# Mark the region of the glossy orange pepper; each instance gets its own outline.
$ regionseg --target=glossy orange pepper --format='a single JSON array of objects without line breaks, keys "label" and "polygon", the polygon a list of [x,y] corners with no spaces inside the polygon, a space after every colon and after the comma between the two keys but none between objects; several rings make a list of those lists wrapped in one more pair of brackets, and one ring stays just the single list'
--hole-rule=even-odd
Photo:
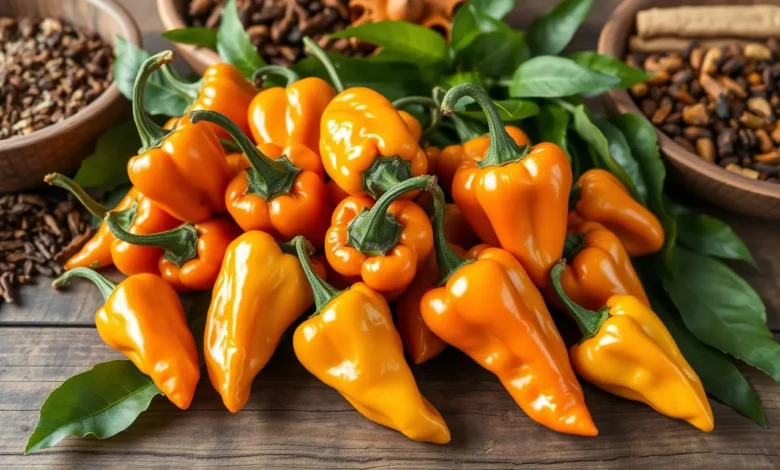
[{"label": "glossy orange pepper", "polygon": [[133,114],[143,145],[142,151],[128,161],[128,175],[132,183],[147,197],[177,219],[187,222],[199,222],[208,218],[215,212],[225,212],[224,193],[231,176],[230,168],[219,140],[210,127],[205,124],[186,125],[175,131],[165,131],[153,122],[143,110],[143,91],[149,75],[163,64],[173,60],[173,52],[165,51],[146,59],[136,80],[133,95]]},{"label": "glossy orange pepper", "polygon": [[255,72],[255,77],[270,74],[279,74],[287,79],[286,87],[277,86],[263,90],[254,97],[248,107],[249,129],[256,142],[271,142],[283,147],[295,143],[304,145],[315,152],[319,152],[320,128],[320,119],[329,102],[336,96],[336,92],[332,86],[322,79],[315,77],[301,79],[290,69],[278,66],[271,65],[262,68]]},{"label": "glossy orange pepper", "polygon": [[484,243],[494,246],[500,246],[514,255],[521,263],[536,284],[541,287],[547,285],[549,269],[562,255],[566,231],[569,195],[572,182],[572,172],[568,157],[560,147],[550,143],[543,143],[532,147],[518,146],[505,130],[493,102],[484,90],[471,84],[461,84],[449,90],[443,99],[442,110],[445,114],[452,114],[454,106],[461,97],[468,96],[473,97],[486,113],[490,130],[490,144],[483,160],[466,160],[458,169],[452,182],[452,196],[465,217]]},{"label": "glossy orange pepper", "polygon": [[[180,117],[169,120],[164,127],[168,129],[175,129],[189,125],[189,111],[206,110],[218,112],[226,116],[232,121],[244,132],[248,134],[250,130],[247,112],[257,92],[253,85],[244,77],[241,71],[232,64],[222,62],[210,66],[204,71],[203,78],[197,82],[189,84],[181,81],[171,73],[170,69],[166,66],[161,69],[170,86],[195,99],[184,114]],[[222,128],[208,124],[219,138],[228,138],[229,136]]]},{"label": "glossy orange pepper", "polygon": [[230,214],[244,231],[259,230],[268,232],[280,240],[288,240],[298,235],[309,237],[318,247],[322,246],[331,213],[327,198],[327,193],[322,174],[305,168],[319,168],[319,159],[307,148],[299,144],[292,144],[290,152],[284,156],[280,155],[281,149],[274,144],[265,144],[266,148],[273,147],[278,158],[271,158],[252,145],[251,140],[222,115],[206,111],[192,112],[191,118],[192,122],[209,121],[225,128],[247,157],[249,168],[234,177],[228,186],[225,195],[225,203]]},{"label": "glossy orange pepper", "polygon": [[[162,251],[156,248],[130,245],[116,238],[105,222],[101,222],[96,234],[74,255],[65,262],[65,268],[86,267],[97,269],[112,265],[116,266],[119,271],[128,276],[143,273],[158,273],[157,261]],[[181,223],[145,197],[135,188],[131,188],[112,211],[118,214],[118,222],[123,229],[134,234],[146,234],[169,230]],[[61,174],[55,173],[45,176],[45,182],[65,189],[72,193],[87,209],[94,216],[103,219],[109,210],[88,195],[77,183]]]},{"label": "glossy orange pepper", "polygon": [[74,277],[85,277],[96,284],[105,300],[105,305],[97,311],[95,321],[98,333],[106,344],[127,356],[141,372],[149,376],[170,401],[182,409],[187,409],[191,403],[200,375],[200,368],[194,339],[188,327],[181,301],[172,287],[160,277],[150,274],[140,274],[129,277],[117,285],[91,269],[79,267],[66,272],[52,284],[56,288],[66,287]]},{"label": "glossy orange pepper", "polygon": [[260,231],[249,231],[234,240],[227,250],[214,288],[205,326],[204,347],[206,365],[212,385],[220,394],[226,407],[234,413],[242,409],[248,400],[253,380],[268,362],[275,351],[284,333],[297,318],[312,305],[313,299],[311,289],[296,255],[288,253],[280,247],[271,235]]},{"label": "glossy orange pepper", "polygon": [[570,204],[572,211],[571,220],[575,222],[580,218],[597,222],[611,231],[618,237],[630,256],[642,256],[658,252],[664,245],[664,229],[655,215],[634,199],[622,183],[610,172],[600,169],[591,169],[581,175],[572,189]]},{"label": "glossy orange pepper", "polygon": [[445,284],[424,294],[420,306],[422,318],[431,331],[447,343],[463,351],[483,367],[496,375],[517,403],[530,418],[558,432],[590,436],[596,435],[597,431],[586,406],[582,390],[569,363],[566,348],[539,292],[516,258],[506,250],[481,245],[471,250],[467,259],[460,257],[449,248],[440,229],[435,240],[437,259]]},{"label": "glossy orange pepper", "polygon": [[433,237],[431,224],[425,211],[413,202],[406,199],[395,200],[409,191],[423,189],[435,183],[433,177],[422,176],[407,180],[384,194],[376,203],[369,196],[352,196],[341,202],[334,212],[326,237],[325,252],[328,261],[332,268],[344,276],[360,276],[367,285],[392,299],[411,283],[417,271],[433,248]]},{"label": "glossy orange pepper", "polygon": [[[578,304],[587,309],[596,310],[602,307],[611,296],[619,294],[632,295],[649,306],[649,301],[628,255],[616,235],[596,222],[585,221],[577,225],[570,226],[564,251],[564,257],[567,261],[561,277],[561,284],[566,294]],[[560,309],[564,307],[549,285],[546,290],[547,298]]]},{"label": "glossy orange pepper", "polygon": [[294,351],[303,366],[324,383],[338,391],[359,412],[372,421],[399,431],[411,439],[443,444],[450,441],[450,433],[440,414],[421,394],[404,356],[400,338],[394,327],[389,307],[384,297],[360,281],[345,291],[339,292],[314,273],[308,259],[308,249],[300,238],[296,244],[303,268],[312,287],[317,309],[315,314],[296,328],[293,338]]}]

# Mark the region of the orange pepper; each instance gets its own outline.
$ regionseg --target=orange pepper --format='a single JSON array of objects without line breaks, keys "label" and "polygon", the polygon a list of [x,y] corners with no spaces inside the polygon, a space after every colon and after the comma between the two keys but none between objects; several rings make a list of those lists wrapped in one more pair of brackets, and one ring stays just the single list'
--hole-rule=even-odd
[{"label": "orange pepper", "polygon": [[342,201],[350,196],[350,194],[346,192],[336,184],[336,182],[330,179],[326,184],[327,197],[330,207],[337,207]]},{"label": "orange pepper", "polygon": [[210,127],[205,124],[186,125],[174,131],[164,130],[152,121],[143,109],[143,91],[149,75],[163,64],[173,60],[173,52],[165,51],[146,59],[139,73],[133,92],[133,114],[143,146],[139,154],[128,161],[128,175],[132,183],[147,197],[177,219],[187,222],[199,222],[207,219],[215,212],[225,212],[224,193],[231,176],[229,166],[219,140]]},{"label": "orange pepper", "polygon": [[368,286],[390,297],[396,296],[411,283],[417,271],[433,248],[432,229],[426,212],[411,200],[395,200],[409,191],[424,189],[434,182],[433,177],[425,175],[406,180],[387,192],[376,203],[369,196],[352,196],[341,202],[334,212],[325,240],[325,254],[332,268],[344,276],[360,276]]},{"label": "orange pepper", "polygon": [[[96,234],[74,255],[64,263],[65,269],[71,269],[75,267],[89,267],[97,269],[112,265],[116,266],[119,271],[128,276],[143,273],[158,273],[157,261],[162,251],[156,248],[130,245],[116,238],[105,222],[101,222]],[[144,234],[155,233],[171,229],[181,223],[156,205],[135,188],[131,188],[128,192],[112,211],[117,213],[118,223],[125,230],[134,234]],[[89,196],[77,183],[61,174],[54,173],[46,176],[45,182],[65,189],[72,193],[87,209],[94,216],[103,219],[109,210]]]},{"label": "orange pepper", "polygon": [[440,414],[421,394],[404,356],[400,338],[394,327],[389,307],[384,297],[360,281],[345,291],[339,292],[320,278],[312,269],[305,240],[298,238],[296,245],[301,264],[312,288],[317,310],[315,314],[297,327],[293,336],[294,351],[302,365],[325,384],[335,389],[359,412],[372,421],[396,430],[413,440],[444,444],[450,441],[450,433]]},{"label": "orange pepper", "polygon": [[181,301],[172,287],[160,277],[146,273],[130,276],[117,285],[91,269],[79,267],[66,272],[52,284],[56,288],[66,287],[74,277],[85,277],[96,284],[105,300],[105,305],[97,311],[95,321],[99,335],[108,346],[119,351],[129,358],[141,372],[149,376],[170,401],[182,409],[187,409],[191,403],[200,375],[200,369],[195,341],[188,327]]},{"label": "orange pepper", "polygon": [[634,199],[622,183],[613,174],[601,169],[591,169],[581,175],[572,189],[570,204],[572,209],[571,220],[575,222],[579,219],[591,220],[599,223],[611,231],[618,237],[630,256],[642,256],[658,252],[663,246],[665,237],[663,227],[655,215]]},{"label": "orange pepper", "polygon": [[465,249],[470,249],[479,243],[479,239],[474,231],[468,223],[457,205],[452,203],[445,204],[443,223],[444,231],[446,239],[452,244],[456,245]]},{"label": "orange pepper", "polygon": [[504,128],[494,104],[484,90],[471,84],[461,84],[449,90],[443,99],[442,110],[445,114],[452,114],[454,106],[461,97],[468,96],[474,98],[487,115],[490,132],[490,144],[483,160],[466,160],[458,169],[452,182],[452,196],[465,217],[484,243],[504,248],[517,258],[537,285],[543,288],[548,282],[548,271],[562,255],[566,231],[569,194],[572,182],[572,172],[568,157],[560,147],[550,143],[544,143],[534,146],[517,146]]},{"label": "orange pepper", "polygon": [[249,129],[256,142],[271,142],[283,147],[295,143],[304,145],[315,152],[319,152],[320,128],[320,120],[327,105],[336,95],[334,88],[322,79],[314,77],[301,79],[290,69],[278,66],[271,65],[262,68],[255,72],[255,77],[270,74],[278,74],[288,79],[286,87],[274,87],[263,90],[254,97],[248,107]]},{"label": "orange pepper", "polygon": [[310,237],[317,246],[322,246],[330,215],[325,184],[321,174],[305,169],[319,166],[319,160],[309,149],[299,144],[291,144],[290,151],[286,156],[279,156],[280,148],[274,144],[265,144],[276,149],[277,159],[270,158],[253,145],[247,136],[222,115],[208,111],[198,111],[191,114],[192,122],[209,121],[225,128],[247,157],[250,167],[235,176],[228,186],[225,195],[225,201],[228,211],[244,231],[259,230],[267,232],[280,240],[288,240],[298,235]]},{"label": "orange pepper", "polygon": [[435,248],[444,284],[427,292],[422,298],[420,307],[422,318],[431,331],[447,343],[463,351],[487,370],[497,375],[516,402],[531,419],[558,432],[590,436],[596,435],[597,431],[586,406],[582,390],[569,363],[566,348],[545,305],[544,300],[524,269],[513,255],[504,249],[479,246],[471,250],[466,260],[451,250],[443,236],[443,230],[437,228]]}]

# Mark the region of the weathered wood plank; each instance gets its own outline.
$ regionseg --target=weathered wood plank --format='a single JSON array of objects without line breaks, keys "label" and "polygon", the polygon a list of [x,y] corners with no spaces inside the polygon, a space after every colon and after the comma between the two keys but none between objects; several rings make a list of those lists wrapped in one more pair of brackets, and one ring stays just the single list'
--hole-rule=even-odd
[{"label": "weathered wood plank", "polygon": [[175,466],[208,467],[227,463],[262,468],[467,468],[513,468],[522,465],[577,468],[595,465],[604,468],[661,468],[712,467],[780,468],[780,396],[774,383],[753,371],[749,375],[763,401],[771,427],[765,431],[724,406],[715,403],[716,432],[704,435],[685,423],[663,417],[645,406],[612,397],[587,386],[588,403],[601,434],[597,439],[564,436],[542,428],[523,415],[496,379],[456,351],[450,351],[426,365],[415,369],[422,391],[443,414],[453,434],[452,444],[445,446],[416,443],[362,418],[337,393],[321,384],[298,364],[287,343],[255,383],[253,396],[245,409],[231,417],[207,382],[202,382],[191,410],[180,412],[163,399],[156,399],[151,408],[127,431],[110,440],[68,439],[54,449],[23,457],[20,452],[37,419],[37,411],[49,391],[66,378],[98,362],[121,357],[102,345],[93,328],[5,328],[0,333],[12,341],[0,341],[0,461],[3,467],[126,467],[129,462],[142,468]]}]

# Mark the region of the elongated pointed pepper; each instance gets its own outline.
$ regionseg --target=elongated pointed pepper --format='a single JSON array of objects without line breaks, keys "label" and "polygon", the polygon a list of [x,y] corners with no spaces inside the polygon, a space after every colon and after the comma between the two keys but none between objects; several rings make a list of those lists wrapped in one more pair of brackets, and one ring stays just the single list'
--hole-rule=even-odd
[{"label": "elongated pointed pepper", "polygon": [[199,222],[207,219],[215,212],[225,212],[224,192],[232,175],[219,139],[210,127],[203,123],[184,126],[174,131],[162,129],[150,119],[143,109],[143,91],[149,75],[163,64],[173,60],[173,52],[165,51],[148,58],[139,72],[133,91],[133,115],[143,146],[138,155],[128,161],[128,176],[137,189],[171,215],[184,222]]},{"label": "elongated pointed pepper", "polygon": [[406,180],[387,192],[376,202],[367,196],[352,196],[341,202],[334,212],[325,240],[325,254],[332,268],[344,276],[360,276],[368,286],[391,298],[396,296],[411,283],[418,269],[433,249],[433,237],[431,224],[426,212],[411,200],[397,199],[410,191],[424,189],[435,184],[435,178],[427,175]]},{"label": "elongated pointed pepper", "polygon": [[467,258],[459,257],[448,245],[438,229],[435,244],[442,285],[427,292],[421,300],[420,311],[425,324],[441,339],[464,352],[484,368],[496,375],[518,405],[531,419],[558,432],[589,436],[594,436],[598,432],[587,409],[582,390],[570,365],[565,346],[540,293],[516,258],[506,250],[481,245],[470,251]]},{"label": "elongated pointed pepper", "polygon": [[181,409],[188,409],[200,376],[200,370],[195,342],[188,327],[181,301],[172,287],[160,277],[147,273],[130,276],[117,285],[91,269],[79,267],[68,271],[54,281],[53,286],[57,288],[67,287],[74,277],[87,278],[96,284],[106,302],[96,313],[95,323],[100,336],[108,346],[119,351],[129,358],[141,372],[149,376],[171,402]]},{"label": "elongated pointed pepper", "polygon": [[226,407],[234,413],[242,409],[248,400],[253,380],[271,358],[284,332],[313,302],[312,291],[292,245],[281,248],[270,234],[259,231],[249,231],[234,240],[227,249],[213,292],[205,327],[204,346],[206,365],[212,385],[220,394]]},{"label": "elongated pointed pepper", "polygon": [[337,391],[359,412],[372,421],[396,430],[413,440],[443,444],[450,441],[450,433],[439,412],[421,395],[411,371],[404,358],[401,340],[394,326],[388,304],[382,295],[360,281],[341,293],[325,282],[312,270],[305,240],[297,239],[296,246],[301,263],[312,288],[317,310],[315,314],[296,328],[293,338],[294,351],[302,365],[320,380]]},{"label": "elongated pointed pepper", "polygon": [[573,317],[583,334],[583,339],[568,350],[572,365],[579,376],[610,393],[631,400],[643,402],[666,416],[684,420],[703,431],[710,432],[714,426],[712,411],[701,382],[697,375],[687,362],[663,323],[650,308],[638,298],[628,295],[614,295],[597,311],[588,310],[575,303],[563,290],[560,283],[565,261],[561,260],[551,271],[552,286]]},{"label": "elongated pointed pepper", "polygon": [[[246,135],[242,133],[225,117],[209,111],[198,111],[191,114],[192,122],[209,121],[225,128],[247,157],[250,167],[233,178],[226,190],[225,201],[228,211],[244,231],[259,230],[268,232],[280,240],[288,240],[298,235],[309,237],[318,246],[322,246],[330,216],[326,187],[322,175],[302,168],[305,165],[312,166],[311,160],[305,160],[313,154],[303,147],[304,153],[294,153],[274,159],[270,158],[253,145]],[[302,157],[300,164],[297,157]]]},{"label": "elongated pointed pepper", "polygon": [[[130,233],[122,228],[120,213],[108,212],[104,221],[116,238],[130,246],[153,247],[158,249],[159,253],[155,260],[157,272],[178,291],[210,290],[214,286],[227,246],[241,233],[237,226],[232,222],[222,218],[214,218],[195,224],[186,223],[165,232],[141,235]],[[130,252],[114,256],[129,256]],[[132,259],[126,262],[133,263]]]},{"label": "elongated pointed pepper", "polygon": [[248,107],[249,130],[257,143],[271,142],[284,147],[296,142],[318,153],[320,136],[320,120],[327,105],[336,95],[335,89],[325,81],[316,77],[312,77],[301,79],[290,69],[274,65],[259,68],[254,75],[255,79],[270,74],[280,75],[287,80],[286,87],[277,86],[263,90],[254,97]]},{"label": "elongated pointed pepper", "polygon": [[[222,62],[210,66],[206,69],[201,80],[194,83],[185,83],[175,76],[167,66],[161,68],[167,82],[165,86],[169,86],[184,95],[191,97],[193,101],[184,114],[165,125],[168,129],[175,129],[189,124],[189,111],[208,110],[218,112],[226,116],[232,121],[244,132],[248,134],[250,130],[247,112],[257,92],[253,85],[245,78],[239,69],[228,63]],[[228,134],[221,128],[208,124],[219,138],[229,138]]]},{"label": "elongated pointed pepper", "polygon": [[568,158],[561,148],[551,143],[544,143],[533,146],[518,146],[504,128],[493,102],[484,90],[471,84],[461,84],[449,90],[442,101],[442,113],[451,114],[457,101],[464,96],[472,97],[486,113],[490,132],[490,143],[483,160],[466,160],[457,170],[452,183],[452,197],[484,244],[503,247],[518,259],[536,284],[541,287],[547,285],[549,270],[562,255],[566,231],[569,194],[572,182],[572,172]]},{"label": "elongated pointed pepper", "polygon": [[[161,250],[152,247],[132,246],[116,239],[105,222],[101,222],[96,234],[84,245],[80,251],[66,261],[65,268],[86,267],[97,269],[113,265],[126,275],[158,272],[157,263]],[[116,215],[118,224],[122,229],[134,234],[143,234],[154,233],[171,229],[181,223],[144,196],[135,188],[131,188],[113,210]],[[45,177],[46,182],[70,191],[84,206],[91,214],[102,220],[109,210],[90,197],[77,183],[63,175],[53,172]]]},{"label": "elongated pointed pepper", "polygon": [[572,189],[570,201],[570,221],[575,223],[580,219],[591,220],[599,223],[611,231],[618,237],[630,256],[642,256],[654,253],[660,250],[664,243],[664,229],[655,215],[634,199],[622,183],[613,174],[601,169],[591,169],[581,175]]},{"label": "elongated pointed pepper", "polygon": [[[628,255],[617,236],[596,222],[583,221],[582,223],[570,227],[564,250],[564,257],[567,261],[561,277],[561,284],[567,295],[584,308],[594,310],[601,308],[611,296],[619,294],[632,295],[648,306],[649,301]],[[564,307],[552,288],[548,286],[545,291],[548,299],[559,308]]]}]

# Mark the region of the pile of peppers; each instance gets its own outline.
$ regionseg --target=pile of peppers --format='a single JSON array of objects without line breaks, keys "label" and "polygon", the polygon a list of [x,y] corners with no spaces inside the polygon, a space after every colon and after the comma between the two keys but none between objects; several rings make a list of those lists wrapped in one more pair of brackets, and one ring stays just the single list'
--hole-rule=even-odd
[{"label": "pile of peppers", "polygon": [[[562,433],[589,436],[597,435],[579,380],[585,380],[614,395],[644,403],[666,416],[684,420],[704,431],[713,430],[713,415],[701,383],[650,305],[629,257],[658,252],[665,240],[660,222],[609,172],[593,168],[574,181],[566,152],[551,142],[533,145],[521,129],[504,125],[486,91],[469,83],[453,87],[436,104],[434,125],[465,97],[477,103],[486,115],[490,134],[442,150],[423,143],[428,132],[415,117],[370,88],[344,87],[328,57],[308,39],[306,49],[324,63],[333,84],[319,78],[299,78],[289,69],[271,65],[256,71],[255,78],[275,77],[288,83],[258,91],[231,64],[209,67],[190,112],[160,127],[143,111],[143,93],[150,75],[173,60],[170,50],[148,58],[139,72],[133,94],[133,114],[143,147],[126,167],[133,187],[119,204],[109,211],[64,175],[50,174],[46,181],[71,191],[102,223],[95,236],[67,264],[55,287],[66,286],[75,276],[93,280],[107,301],[96,315],[97,331],[108,345],[123,353],[182,410],[190,406],[201,371],[197,349],[177,293],[212,290],[203,339],[206,374],[230,412],[239,412],[250,398],[253,381],[266,365],[291,325],[295,356],[309,372],[342,395],[363,416],[415,440],[444,444],[451,440],[447,425],[435,406],[421,394],[409,364],[425,363],[451,345],[497,376],[522,411],[537,423]],[[573,321],[583,333],[581,341],[567,349],[547,305],[565,313],[558,321]],[[93,270],[113,265],[128,277],[117,285]],[[225,153],[225,140],[241,151]]]}]

